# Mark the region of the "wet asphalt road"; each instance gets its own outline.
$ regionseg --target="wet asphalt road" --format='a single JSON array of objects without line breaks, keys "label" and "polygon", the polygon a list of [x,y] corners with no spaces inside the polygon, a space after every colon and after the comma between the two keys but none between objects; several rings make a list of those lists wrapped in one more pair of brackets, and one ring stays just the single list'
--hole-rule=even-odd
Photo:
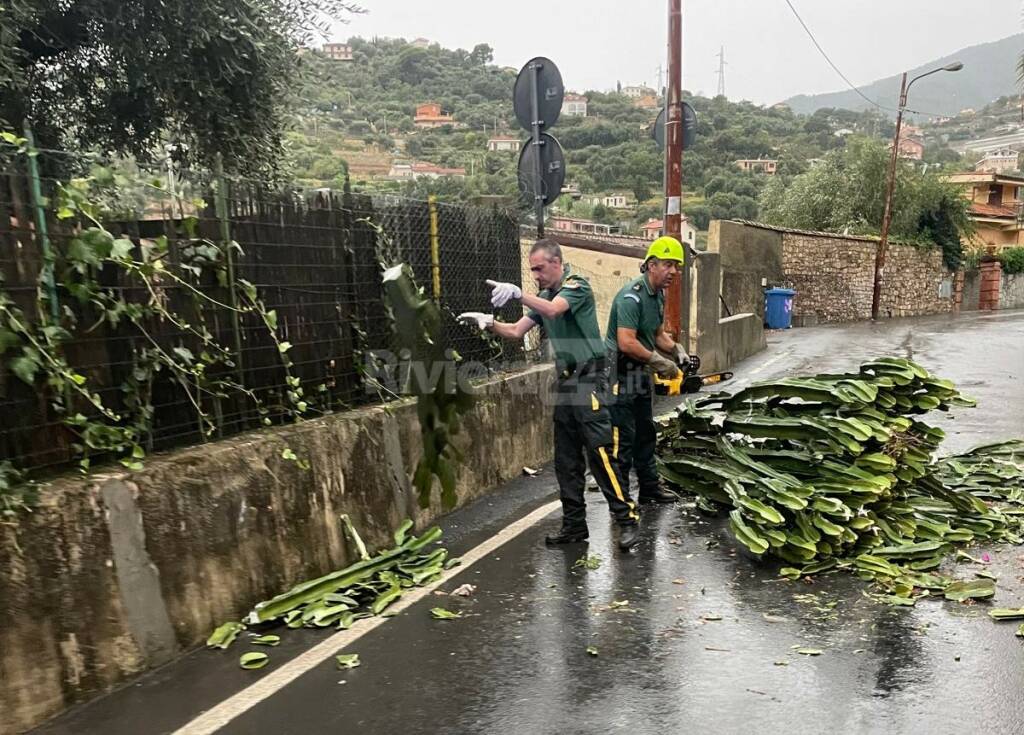
[{"label": "wet asphalt road", "polygon": [[[684,503],[645,509],[642,542],[631,554],[618,553],[603,500],[589,494],[590,544],[553,550],[542,546],[543,535],[559,526],[556,512],[443,586],[446,591],[467,582],[478,586],[472,598],[431,595],[345,649],[360,654],[362,667],[339,673],[330,658],[230,723],[222,732],[243,733],[636,733],[714,732],[729,733],[1024,733],[1024,647],[1013,623],[995,624],[985,615],[990,606],[922,600],[915,608],[890,608],[871,601],[857,578],[827,575],[812,583],[778,580],[776,564],[758,564],[736,550],[722,521],[701,516]],[[736,385],[786,374],[851,369],[861,360],[883,354],[909,356],[956,383],[979,400],[979,408],[930,418],[948,432],[947,448],[961,450],[980,442],[1024,434],[1024,311],[798,330],[769,336],[770,349],[736,368]],[[288,631],[264,673],[239,671],[236,655],[199,651],[39,730],[44,733],[169,733],[324,637],[315,631]],[[548,467],[536,478],[523,478],[444,521],[448,546],[460,554],[554,496],[554,476]],[[973,549],[992,554],[987,570],[1000,577],[994,607],[1024,607],[1024,548]],[[428,613],[436,604],[465,613],[461,620],[435,621]],[[949,563],[948,570],[968,578],[978,566]],[[576,565],[587,553],[601,562],[592,570]],[[796,653],[799,646],[820,649],[818,657]]]}]

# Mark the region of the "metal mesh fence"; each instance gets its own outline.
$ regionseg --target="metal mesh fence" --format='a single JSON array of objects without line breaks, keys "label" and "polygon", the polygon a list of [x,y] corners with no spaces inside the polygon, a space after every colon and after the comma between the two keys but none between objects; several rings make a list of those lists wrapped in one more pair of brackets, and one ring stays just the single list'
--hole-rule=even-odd
[{"label": "metal mesh fence", "polygon": [[[285,419],[289,393],[301,386],[307,417],[389,398],[362,379],[367,355],[392,348],[392,327],[381,284],[382,263],[408,262],[427,298],[433,298],[442,311],[445,343],[463,358],[495,368],[523,358],[522,345],[498,344],[454,319],[461,311],[489,311],[487,278],[520,283],[519,229],[514,212],[327,190],[308,191],[172,169],[147,176],[127,162],[100,160],[45,151],[34,157],[9,149],[0,152],[0,297],[37,325],[44,319],[70,333],[59,348],[70,367],[112,412],[127,419],[148,411],[143,445],[151,451],[219,438]],[[26,338],[0,319],[0,456],[22,469],[59,468],[76,460],[86,439],[68,421],[68,412],[96,413],[89,402],[72,398],[67,411],[57,411],[43,371],[26,381],[15,368]],[[56,216],[59,188],[77,176],[88,177],[107,214],[102,224],[112,234],[131,243],[133,261],[146,262],[147,253],[160,252],[160,267],[148,282],[108,263],[97,269],[96,280],[126,308],[158,302],[164,314],[138,323],[111,315],[112,303],[99,304],[81,293],[68,262],[89,224],[87,216]],[[140,366],[147,353],[199,359],[213,344],[225,346],[231,355],[208,363],[220,390],[188,385],[167,370],[147,374]],[[272,330],[257,311],[237,309],[237,284],[246,282],[276,321]],[[46,263],[54,263],[53,299],[45,280]],[[510,321],[519,315],[512,305],[497,314]],[[288,345],[289,368],[282,361],[282,344]],[[48,314],[52,303],[59,305],[55,319]]]}]

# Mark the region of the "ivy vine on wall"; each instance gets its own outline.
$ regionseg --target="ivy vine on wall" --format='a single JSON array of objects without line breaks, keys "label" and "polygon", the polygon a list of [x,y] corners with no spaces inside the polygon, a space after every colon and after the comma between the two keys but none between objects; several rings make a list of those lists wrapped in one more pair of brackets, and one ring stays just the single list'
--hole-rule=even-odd
[{"label": "ivy vine on wall", "polygon": [[[49,206],[62,228],[64,247],[50,252],[40,271],[34,313],[26,313],[6,291],[0,270],[0,366],[45,397],[54,416],[71,432],[80,470],[87,472],[97,457],[112,458],[130,470],[142,469],[154,416],[152,400],[154,380],[168,378],[180,387],[194,411],[197,427],[207,438],[217,431],[216,401],[241,395],[267,426],[272,423],[271,415],[299,419],[314,409],[315,400],[305,392],[289,355],[291,344],[280,337],[277,312],[267,308],[254,284],[233,278],[230,259],[242,252],[234,240],[218,242],[197,236],[198,218],[182,215],[173,248],[168,236],[136,240],[112,232],[105,223],[111,218],[105,203],[117,200],[118,188],[126,185],[123,174],[95,165],[88,176],[58,184]],[[237,351],[219,342],[212,332],[205,317],[212,309],[240,316],[255,315],[276,346],[287,385],[273,405],[244,384],[241,371],[237,369]],[[69,363],[64,352],[74,333],[87,334],[102,326],[132,335],[131,365],[115,408],[88,378]],[[0,463],[0,519],[9,521],[35,500],[38,486],[8,460]],[[170,324],[180,333],[179,344],[170,347],[150,333],[154,324]],[[4,131],[0,139],[22,156],[36,155],[25,139]],[[127,183],[149,190],[153,197],[175,197],[156,180],[143,179]],[[228,298],[221,301],[201,286],[212,272]],[[186,294],[187,309],[171,309],[169,289]],[[308,469],[308,463],[286,446],[281,457]],[[197,211],[207,206],[202,200],[188,203]],[[130,289],[108,284],[132,284]]]}]

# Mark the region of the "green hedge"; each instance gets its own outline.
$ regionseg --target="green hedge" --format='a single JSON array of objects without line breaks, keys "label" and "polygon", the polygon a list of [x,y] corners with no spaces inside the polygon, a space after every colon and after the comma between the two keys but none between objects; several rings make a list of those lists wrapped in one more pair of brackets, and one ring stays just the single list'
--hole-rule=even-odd
[{"label": "green hedge", "polygon": [[1001,251],[998,256],[1000,262],[1004,273],[1013,274],[1024,273],[1024,247],[1011,247]]}]

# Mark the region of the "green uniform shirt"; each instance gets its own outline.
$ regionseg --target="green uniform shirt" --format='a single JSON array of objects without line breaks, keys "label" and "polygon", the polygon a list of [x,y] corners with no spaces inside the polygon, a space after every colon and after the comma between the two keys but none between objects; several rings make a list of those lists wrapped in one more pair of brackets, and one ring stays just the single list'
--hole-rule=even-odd
[{"label": "green uniform shirt", "polygon": [[665,299],[664,294],[651,288],[645,275],[641,275],[628,283],[620,290],[614,299],[610,312],[605,344],[609,354],[614,355],[618,353],[617,332],[619,327],[635,329],[638,341],[647,349],[652,351],[656,348],[655,335],[663,323]]},{"label": "green uniform shirt", "polygon": [[554,288],[541,290],[537,297],[550,301],[559,295],[569,303],[569,310],[553,319],[544,318],[533,309],[527,315],[538,324],[543,324],[553,346],[558,370],[573,370],[596,358],[604,358],[605,350],[597,321],[594,297],[589,283],[582,276],[570,273],[567,265],[564,270],[563,279]]}]

